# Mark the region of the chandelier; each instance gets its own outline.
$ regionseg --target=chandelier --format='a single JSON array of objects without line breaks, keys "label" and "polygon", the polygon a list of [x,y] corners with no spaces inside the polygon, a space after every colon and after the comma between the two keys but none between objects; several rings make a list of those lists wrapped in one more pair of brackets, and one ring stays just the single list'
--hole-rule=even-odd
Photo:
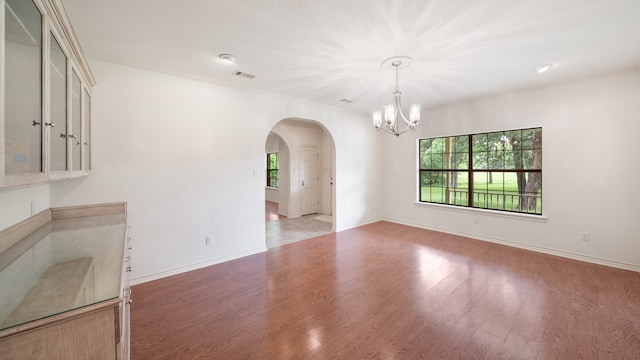
[{"label": "chandelier", "polygon": [[[420,104],[411,104],[409,112],[409,119],[403,114],[401,106],[401,92],[398,83],[398,76],[399,68],[408,66],[414,59],[404,56],[397,56],[384,60],[381,64],[382,68],[387,68],[392,65],[395,69],[396,77],[396,83],[393,95],[392,103],[384,106],[384,123],[382,116],[382,111],[373,111],[373,126],[379,131],[381,129],[388,133],[398,136],[409,130],[415,130],[420,118]],[[404,123],[398,124],[398,115]]]}]

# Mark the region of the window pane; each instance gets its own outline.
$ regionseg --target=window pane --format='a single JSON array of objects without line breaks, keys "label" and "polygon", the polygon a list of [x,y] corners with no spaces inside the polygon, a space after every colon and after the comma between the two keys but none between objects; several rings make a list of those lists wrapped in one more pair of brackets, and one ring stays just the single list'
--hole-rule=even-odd
[{"label": "window pane", "polygon": [[90,95],[85,89],[84,96],[84,128],[83,135],[84,157],[84,163],[83,170],[91,170],[91,107]]},{"label": "window pane", "polygon": [[426,154],[421,151],[419,157],[419,168],[421,169],[425,169],[430,167],[431,160],[430,155],[431,154]]},{"label": "window pane", "polygon": [[487,155],[488,169],[504,169],[505,163],[505,158],[504,160],[505,153],[503,149],[502,144],[498,143],[498,145],[492,145],[491,150]]},{"label": "window pane", "polygon": [[487,208],[487,196],[486,198],[488,177],[486,172],[474,172],[473,177],[474,175],[473,186],[473,206],[476,207]]},{"label": "window pane", "polygon": [[454,145],[456,152],[461,152],[468,153],[468,136],[458,136],[454,138]]},{"label": "window pane", "polygon": [[53,34],[50,34],[50,69],[49,73],[50,87],[50,120],[52,124],[50,131],[50,166],[52,171],[68,171],[67,160],[67,58]]},{"label": "window pane", "polygon": [[[420,171],[420,201],[425,201],[506,211],[541,214],[541,201],[542,135],[541,128],[513,130],[444,138],[424,139],[420,140],[419,160],[422,168],[432,169],[434,171]],[[473,189],[470,193],[469,180],[473,173]],[[472,141],[472,148],[470,152],[468,141]],[[470,158],[472,167],[468,170]]]},{"label": "window pane", "polygon": [[436,138],[435,140],[434,138],[431,147],[431,151],[434,153],[440,153],[444,152],[444,144],[445,138]]},{"label": "window pane", "polygon": [[278,188],[278,153],[267,153],[266,156],[267,180],[266,178],[267,186]]},{"label": "window pane", "polygon": [[448,195],[447,203],[457,205],[467,206],[468,190],[468,174],[465,172],[453,171],[455,172],[449,172],[449,185],[447,189]]},{"label": "window pane", "polygon": [[520,211],[530,213],[542,214],[542,174],[538,172],[527,172],[526,175],[527,181],[525,191],[523,195],[522,204]]},{"label": "window pane", "polygon": [[522,138],[521,149],[527,150],[532,149],[533,149],[533,140],[535,129],[528,129],[522,131]]},{"label": "window pane", "polygon": [[511,153],[510,162],[506,164],[505,169],[523,169],[524,165],[522,155],[522,151],[520,150],[512,150]]},{"label": "window pane", "polygon": [[0,109],[4,114],[4,127],[0,122],[0,134],[4,139],[4,174],[43,173],[42,158],[42,101],[41,76],[42,72],[41,53],[42,36],[41,23],[41,15],[32,1],[8,0],[1,6],[5,6],[4,21],[0,26],[4,27],[4,53],[0,55],[0,62],[4,68],[4,109]]},{"label": "window pane", "polygon": [[485,152],[487,149],[487,134],[477,134],[472,136],[473,145],[473,149],[474,153],[479,152]]},{"label": "window pane", "polygon": [[488,163],[487,152],[481,151],[479,151],[474,153],[473,160],[473,169],[487,169],[488,165]]},{"label": "window pane", "polygon": [[430,158],[431,160],[431,162],[429,168],[432,169],[442,169],[442,155],[441,153],[437,153],[435,154],[431,154]]},{"label": "window pane", "polygon": [[542,149],[542,129],[540,128],[535,128],[537,129],[533,129],[533,133],[532,135],[534,136],[532,145],[533,149]]},{"label": "window pane", "polygon": [[72,77],[72,114],[71,133],[68,135],[73,138],[69,139],[71,146],[72,161],[71,168],[73,170],[81,170],[81,164],[81,111],[81,84],[79,76],[73,70]]}]

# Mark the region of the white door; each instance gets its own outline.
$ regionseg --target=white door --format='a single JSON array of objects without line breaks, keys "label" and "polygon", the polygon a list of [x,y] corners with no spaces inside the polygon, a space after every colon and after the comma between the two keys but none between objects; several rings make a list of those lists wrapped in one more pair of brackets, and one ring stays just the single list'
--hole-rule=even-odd
[{"label": "white door", "polygon": [[319,155],[317,147],[309,146],[302,146],[300,149],[301,158],[300,163],[300,178],[301,200],[301,209],[302,215],[317,213],[319,210],[320,198],[319,175]]}]

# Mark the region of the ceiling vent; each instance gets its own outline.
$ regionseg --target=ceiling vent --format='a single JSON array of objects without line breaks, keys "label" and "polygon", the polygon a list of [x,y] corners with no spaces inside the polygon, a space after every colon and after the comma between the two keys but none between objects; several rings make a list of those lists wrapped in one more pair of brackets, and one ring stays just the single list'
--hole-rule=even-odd
[{"label": "ceiling vent", "polygon": [[255,78],[255,75],[240,71],[233,71],[233,75],[246,78],[251,79]]}]

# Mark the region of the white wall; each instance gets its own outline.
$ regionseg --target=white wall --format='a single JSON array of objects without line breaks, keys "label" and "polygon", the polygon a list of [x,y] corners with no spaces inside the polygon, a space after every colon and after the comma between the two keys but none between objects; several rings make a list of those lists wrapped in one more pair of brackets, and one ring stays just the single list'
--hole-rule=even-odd
[{"label": "white wall", "polygon": [[[399,138],[387,137],[383,140],[385,168],[383,172],[384,196],[384,219],[557,254],[640,271],[640,243],[638,235],[640,231],[640,193],[637,188],[640,171],[637,148],[640,131],[640,71],[633,71],[549,88],[519,92],[441,108],[423,112],[423,120],[416,134],[403,135]],[[439,206],[414,204],[417,197],[416,139],[421,138],[540,126],[543,130],[543,215],[546,220],[530,216],[508,216],[484,211],[455,209]],[[581,240],[581,232],[590,232],[591,241],[586,242]]]},{"label": "white wall", "polygon": [[50,208],[50,186],[48,184],[12,189],[0,190],[0,231],[26,219],[32,215],[32,200],[34,206],[33,213],[36,214],[46,209]]},{"label": "white wall", "polygon": [[[374,210],[378,205],[379,169],[373,153],[360,149],[377,148],[378,136],[370,129],[368,116],[255,92],[246,91],[91,59],[91,65],[98,84],[94,89],[93,104],[93,173],[87,178],[51,184],[51,206],[57,206],[122,201],[127,201],[133,246],[133,283],[139,282],[265,250],[264,201],[264,158],[265,142],[271,128],[281,119],[296,117],[318,121],[332,134],[336,149],[336,213],[335,226],[338,231],[378,219],[378,214]],[[205,235],[213,235],[213,245],[205,246]],[[241,122],[251,126],[237,126]],[[27,201],[21,198],[16,203]]]}]

